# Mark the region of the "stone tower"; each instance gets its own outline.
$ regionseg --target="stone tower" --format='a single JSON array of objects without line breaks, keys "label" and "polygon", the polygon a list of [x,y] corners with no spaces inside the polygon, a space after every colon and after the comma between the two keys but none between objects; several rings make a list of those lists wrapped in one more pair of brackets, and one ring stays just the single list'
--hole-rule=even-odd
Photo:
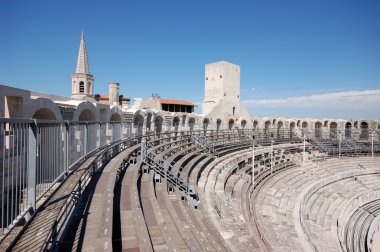
[{"label": "stone tower", "polygon": [[72,98],[79,99],[94,98],[93,89],[94,78],[90,73],[88,61],[86,48],[84,34],[82,30],[82,32],[79,51],[76,70],[72,75]]},{"label": "stone tower", "polygon": [[229,114],[234,115],[235,113],[235,107],[240,106],[240,66],[224,61],[219,61],[221,62],[217,62],[205,65],[205,97],[202,106],[202,114],[209,114],[213,109],[216,106],[222,101],[230,105],[226,110],[231,110]]}]

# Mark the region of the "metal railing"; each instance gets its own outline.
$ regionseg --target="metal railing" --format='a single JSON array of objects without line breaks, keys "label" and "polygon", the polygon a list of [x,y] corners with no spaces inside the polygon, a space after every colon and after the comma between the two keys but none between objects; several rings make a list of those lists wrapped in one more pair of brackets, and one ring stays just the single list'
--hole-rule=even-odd
[{"label": "metal railing", "polygon": [[128,125],[121,122],[77,122],[34,120],[0,118],[0,187],[1,191],[0,200],[1,207],[0,212],[0,242],[5,234],[23,218],[28,219],[45,197],[47,191],[62,181],[72,169],[78,161],[84,160],[89,155],[98,149],[113,142],[129,137],[132,132],[128,130]]},{"label": "metal railing", "polygon": [[[149,142],[152,139],[175,138],[182,135],[189,135],[194,134],[199,135],[198,140],[203,142],[209,151],[213,152],[215,143],[220,143],[240,142],[255,135],[258,144],[267,145],[273,142],[276,144],[299,141],[304,134],[308,134],[308,140],[315,138],[317,142],[323,139],[329,139],[330,133],[322,135],[322,131],[317,133],[311,131],[283,128],[228,129],[194,124],[190,127],[181,124],[173,126],[162,123],[156,123],[152,129],[141,123],[109,122],[76,122],[18,119],[0,118],[0,187],[1,191],[0,200],[1,207],[0,212],[0,240],[15,225],[23,218],[28,218],[42,201],[48,191],[62,181],[78,162],[84,160],[89,155],[102,147],[126,138],[136,138],[139,142],[143,136],[147,137]],[[340,154],[345,146],[349,150],[358,150],[376,154],[380,153],[379,131],[369,134],[364,129],[359,137],[353,137],[359,133],[355,131],[348,134],[346,129],[344,135],[352,135],[349,139],[342,139],[336,136],[329,140],[334,141],[332,154],[336,154],[338,149]],[[173,183],[179,186],[182,190],[187,191],[187,182],[178,180],[173,174],[168,174],[168,166],[173,164],[162,165],[157,163],[153,154],[149,154],[148,158],[151,166],[162,176],[173,178]],[[155,131],[160,128],[160,132]]]},{"label": "metal railing", "polygon": [[213,143],[209,143],[206,138],[205,135],[197,134],[192,134],[192,136],[196,143],[210,155],[215,156],[217,156],[218,155],[214,147],[214,145]]}]

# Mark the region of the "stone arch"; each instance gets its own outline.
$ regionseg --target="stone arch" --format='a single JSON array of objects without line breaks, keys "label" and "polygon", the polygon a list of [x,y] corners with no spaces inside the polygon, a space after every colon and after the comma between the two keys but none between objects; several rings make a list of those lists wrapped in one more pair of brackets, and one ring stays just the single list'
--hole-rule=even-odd
[{"label": "stone arch", "polygon": [[314,127],[315,125],[314,129],[315,127],[315,138],[319,139],[322,138],[322,123],[320,121],[316,121],[318,122],[315,122]]},{"label": "stone arch", "polygon": [[178,116],[174,116],[176,117],[173,117],[172,121],[172,125],[175,127],[176,125],[178,127],[180,123],[180,118]]},{"label": "stone arch", "polygon": [[266,120],[268,121],[265,121],[264,126],[264,134],[267,139],[269,137],[271,132],[270,133],[271,129],[271,125],[272,125],[270,120]]},{"label": "stone arch", "polygon": [[331,121],[333,122],[330,122],[330,138],[332,139],[336,139],[337,137],[337,123],[335,121]]},{"label": "stone arch", "polygon": [[94,115],[92,111],[88,109],[83,109],[85,110],[82,110],[80,115],[79,116],[78,121],[94,121]]},{"label": "stone arch", "polygon": [[294,134],[294,130],[296,126],[296,123],[294,122],[290,122],[290,130],[289,134],[290,138],[293,138]]},{"label": "stone arch", "polygon": [[360,124],[360,139],[367,140],[369,137],[369,133],[368,122],[364,121],[363,120]]},{"label": "stone arch", "polygon": [[303,121],[301,127],[304,129],[308,128],[308,122],[307,121]]},{"label": "stone arch", "polygon": [[279,138],[283,138],[284,136],[284,125],[283,121],[278,121],[277,126],[277,137]]},{"label": "stone arch", "polygon": [[195,117],[190,117],[189,119],[188,117],[188,122],[189,130],[192,131],[194,130],[195,121],[196,123]]},{"label": "stone arch", "polygon": [[216,129],[219,130],[222,125],[222,121],[219,117],[216,121]]},{"label": "stone arch", "polygon": [[50,109],[46,108],[40,108],[32,115],[32,119],[36,119],[51,120],[56,120],[56,118],[54,114]]},{"label": "stone arch", "polygon": [[139,125],[143,125],[144,121],[144,117],[141,113],[137,113],[134,115],[134,119],[133,122],[135,126]]},{"label": "stone arch", "polygon": [[112,114],[109,121],[116,122],[121,122],[121,117],[119,113],[115,113],[113,114]]},{"label": "stone arch", "polygon": [[117,107],[113,107],[109,112],[109,116],[107,117],[108,121],[119,122],[123,121],[124,117],[123,112]]},{"label": "stone arch", "polygon": [[133,123],[135,130],[136,136],[140,136],[143,135],[144,117],[144,113],[141,113],[143,112],[139,110],[135,112],[134,116]]},{"label": "stone arch", "polygon": [[162,132],[162,128],[163,122],[164,120],[162,115],[157,115],[154,117],[154,121],[155,131],[156,133],[160,133]]},{"label": "stone arch", "polygon": [[76,109],[73,116],[73,121],[99,121],[99,114],[97,111],[96,107],[90,102],[88,102],[87,101],[79,104]]},{"label": "stone arch", "polygon": [[346,122],[345,125],[345,138],[351,138],[351,134],[352,126],[351,122]]},{"label": "stone arch", "polygon": [[178,131],[179,126],[180,124],[180,120],[179,116],[174,116],[172,120],[172,126],[174,127],[174,131]]},{"label": "stone arch", "polygon": [[29,111],[30,113],[28,117],[29,118],[37,119],[52,120],[56,120],[61,121],[63,120],[62,115],[58,106],[58,105],[51,100],[47,98],[38,98],[34,100],[33,99]]},{"label": "stone arch", "polygon": [[210,119],[208,118],[204,118],[202,122],[203,122],[203,129],[206,131],[208,128],[210,121]]},{"label": "stone arch", "polygon": [[256,130],[259,123],[257,120],[254,120],[253,123],[253,129]]},{"label": "stone arch", "polygon": [[241,128],[244,129],[246,127],[247,123],[248,122],[244,119],[242,119],[241,122]]},{"label": "stone arch", "polygon": [[229,130],[231,130],[232,129],[234,124],[234,120],[232,119],[230,119],[228,123]]}]

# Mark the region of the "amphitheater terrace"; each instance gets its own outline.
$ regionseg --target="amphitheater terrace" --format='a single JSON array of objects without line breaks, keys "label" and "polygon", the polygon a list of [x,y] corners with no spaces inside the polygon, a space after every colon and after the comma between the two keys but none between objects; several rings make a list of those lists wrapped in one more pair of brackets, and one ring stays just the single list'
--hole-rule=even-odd
[{"label": "amphitheater terrace", "polygon": [[40,93],[4,85],[0,85],[0,175],[1,201],[0,250],[13,251],[306,251],[380,251],[380,120],[360,120],[254,117],[240,103],[240,66],[224,61],[205,64],[205,91],[201,114],[194,112],[197,104],[177,99],[164,99],[157,95],[138,99],[132,104],[130,98],[120,94],[120,83],[108,83],[108,94],[94,94],[94,76],[90,73],[84,32],[82,32],[76,69],[71,78],[71,97]]}]

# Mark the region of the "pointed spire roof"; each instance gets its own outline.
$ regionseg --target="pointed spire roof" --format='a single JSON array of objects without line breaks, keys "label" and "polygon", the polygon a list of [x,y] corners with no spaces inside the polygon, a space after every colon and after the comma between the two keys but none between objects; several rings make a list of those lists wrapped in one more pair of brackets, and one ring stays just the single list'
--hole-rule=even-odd
[{"label": "pointed spire roof", "polygon": [[90,74],[89,66],[88,62],[87,53],[85,42],[84,33],[82,29],[82,33],[81,38],[79,51],[78,58],[77,62],[76,73]]}]

